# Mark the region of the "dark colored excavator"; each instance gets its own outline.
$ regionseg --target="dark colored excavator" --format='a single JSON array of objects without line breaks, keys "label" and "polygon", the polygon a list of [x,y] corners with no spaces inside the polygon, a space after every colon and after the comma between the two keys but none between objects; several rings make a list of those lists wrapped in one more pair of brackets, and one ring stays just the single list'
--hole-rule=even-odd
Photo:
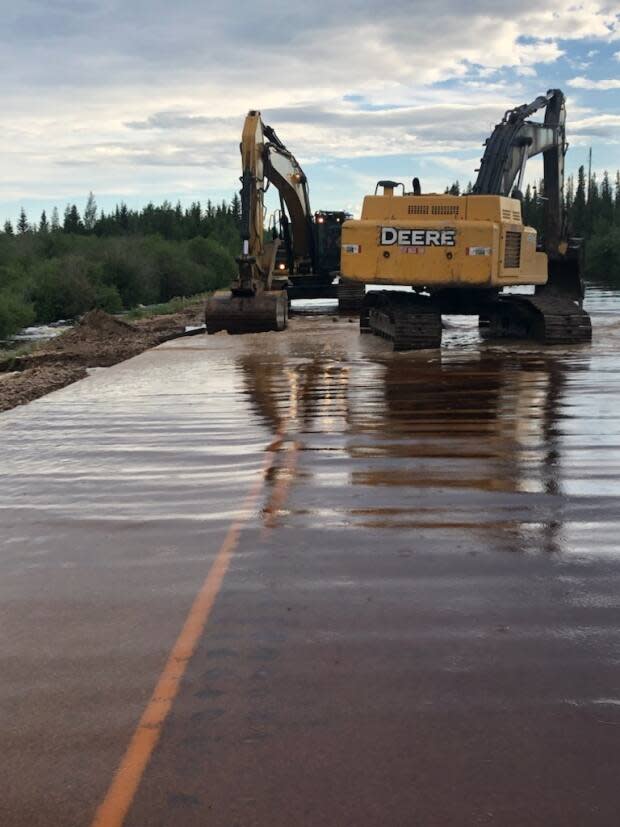
[{"label": "dark colored excavator", "polygon": [[[287,325],[289,300],[301,298],[338,298],[341,310],[359,308],[364,292],[364,286],[357,283],[335,282],[339,274],[342,223],[350,216],[344,211],[311,212],[307,178],[300,165],[271,127],[263,123],[260,111],[249,111],[245,121],[241,140],[242,174],[241,180],[242,250],[237,260],[238,274],[229,291],[220,291],[208,299],[206,306],[206,325],[208,334],[224,330],[232,334],[284,329]],[[278,190],[280,207],[270,232],[265,233],[264,220],[265,211],[264,196],[270,184]]]}]

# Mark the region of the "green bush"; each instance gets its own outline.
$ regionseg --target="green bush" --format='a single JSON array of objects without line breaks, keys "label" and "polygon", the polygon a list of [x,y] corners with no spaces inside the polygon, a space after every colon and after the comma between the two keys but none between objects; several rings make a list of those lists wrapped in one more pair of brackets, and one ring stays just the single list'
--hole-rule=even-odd
[{"label": "green bush", "polygon": [[159,242],[155,250],[155,264],[159,282],[159,301],[166,302],[175,297],[186,297],[206,290],[207,272],[189,258],[184,247],[166,242]]},{"label": "green bush", "polygon": [[234,258],[223,246],[213,239],[201,237],[197,237],[188,242],[188,250],[190,258],[197,264],[209,270],[209,276],[205,284],[205,289],[216,289],[230,284],[236,273],[236,264]]},{"label": "green bush", "polygon": [[114,314],[122,312],[123,308],[123,302],[118,290],[114,285],[98,284],[95,288],[95,293],[94,306],[107,312],[107,313]]},{"label": "green bush", "polygon": [[79,256],[67,256],[62,258],[46,261],[35,268],[32,298],[35,306],[37,319],[42,322],[50,322],[62,319],[72,319],[95,307],[97,292],[95,283],[100,280],[101,266],[94,264]]},{"label": "green bush", "polygon": [[147,239],[136,244],[134,239],[112,239],[100,241],[100,251],[103,271],[102,276],[104,283],[116,288],[124,307],[130,308],[139,304],[149,304],[158,301],[160,297],[159,280]]},{"label": "green bush", "polygon": [[9,288],[14,292],[20,295],[24,294],[31,280],[28,270],[17,260],[7,261],[5,265],[0,264],[0,291]]},{"label": "green bush", "polygon": [[8,290],[0,290],[0,338],[4,339],[9,337],[35,322],[35,312],[33,307],[15,294]]},{"label": "green bush", "polygon": [[602,281],[615,286],[620,286],[620,227],[612,227],[602,234],[593,236],[586,244],[585,253],[586,259],[585,266],[586,274],[591,280]]}]

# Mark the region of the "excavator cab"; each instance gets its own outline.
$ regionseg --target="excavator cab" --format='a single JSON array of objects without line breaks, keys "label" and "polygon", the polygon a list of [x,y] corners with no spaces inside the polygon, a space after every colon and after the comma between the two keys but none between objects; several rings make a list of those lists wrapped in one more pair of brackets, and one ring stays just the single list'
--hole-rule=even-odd
[{"label": "excavator cab", "polygon": [[321,211],[314,214],[314,227],[315,245],[317,265],[316,270],[322,275],[332,274],[340,270],[342,225],[351,215],[343,211]]}]

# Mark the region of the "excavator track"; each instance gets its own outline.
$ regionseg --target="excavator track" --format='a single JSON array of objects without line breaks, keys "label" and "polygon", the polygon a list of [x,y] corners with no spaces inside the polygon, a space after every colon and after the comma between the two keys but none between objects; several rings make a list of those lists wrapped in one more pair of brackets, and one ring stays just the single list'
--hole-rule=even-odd
[{"label": "excavator track", "polygon": [[395,351],[405,351],[440,347],[442,330],[440,309],[431,299],[397,291],[374,291],[367,294],[360,313],[360,331],[364,333],[369,332],[392,341]]},{"label": "excavator track", "polygon": [[591,341],[592,329],[589,315],[570,297],[552,293],[527,296],[503,296],[481,315],[481,334],[486,338],[529,338],[548,345],[565,344],[578,344]]},{"label": "excavator track", "polygon": [[338,310],[342,313],[359,313],[363,303],[365,295],[365,284],[361,282],[352,280],[344,279],[341,276],[337,287],[338,305]]},{"label": "excavator track", "polygon": [[253,295],[236,295],[228,291],[217,292],[206,301],[205,318],[207,333],[212,334],[225,330],[230,334],[253,333],[271,331],[281,331],[286,328],[288,320],[288,296],[286,290],[260,291]]}]

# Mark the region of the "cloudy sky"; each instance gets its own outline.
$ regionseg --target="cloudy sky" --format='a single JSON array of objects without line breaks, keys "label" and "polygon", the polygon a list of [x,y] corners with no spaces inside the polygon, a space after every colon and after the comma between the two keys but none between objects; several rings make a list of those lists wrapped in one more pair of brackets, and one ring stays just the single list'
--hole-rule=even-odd
[{"label": "cloudy sky", "polygon": [[257,107],[301,162],[310,180],[313,208],[358,208],[362,197],[380,177],[407,180],[417,173],[428,191],[473,178],[484,140],[506,108],[532,99],[550,87],[562,87],[568,98],[569,169],[577,169],[592,145],[595,170],[620,168],[620,2],[553,0],[468,0],[393,0],[389,3],[325,0],[256,2],[211,0],[1,0],[0,218],[13,217],[23,204],[31,217],[71,201],[82,207],[90,189],[105,209],[121,199],[136,207],[152,200],[228,199],[238,186],[240,133],[245,111]]}]

